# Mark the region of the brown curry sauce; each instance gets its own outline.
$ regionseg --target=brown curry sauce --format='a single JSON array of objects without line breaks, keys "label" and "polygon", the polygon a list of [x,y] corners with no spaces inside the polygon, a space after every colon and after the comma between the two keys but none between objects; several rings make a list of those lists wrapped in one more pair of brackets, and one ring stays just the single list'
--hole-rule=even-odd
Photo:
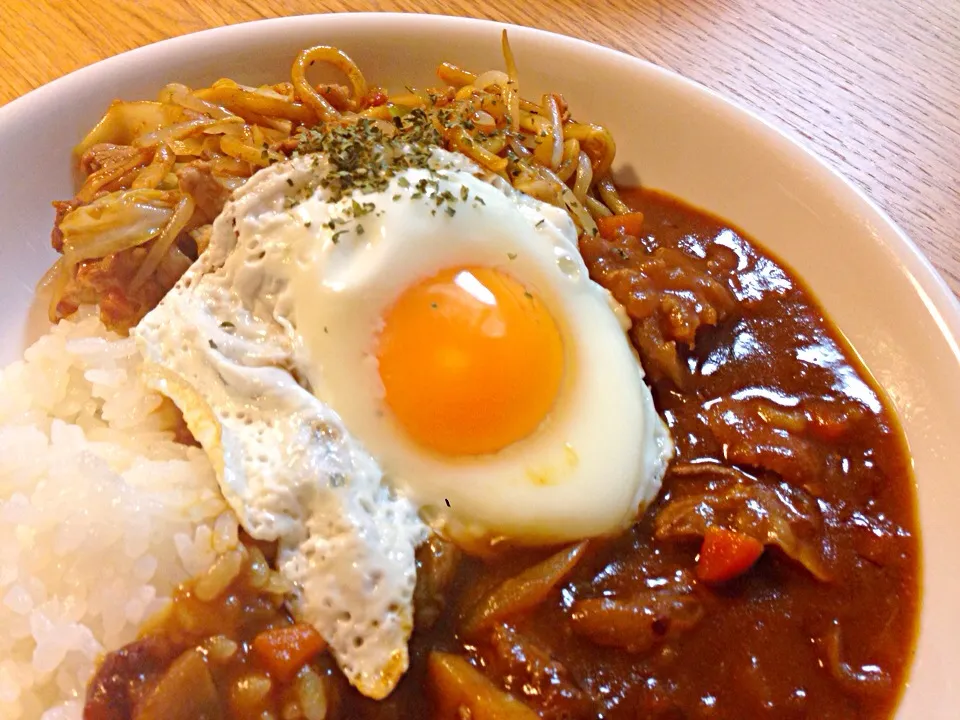
[{"label": "brown curry sauce", "polygon": [[[657,407],[670,427],[678,452],[656,503],[632,529],[617,539],[593,541],[575,569],[539,606],[476,636],[464,636],[462,621],[486,591],[549,555],[545,551],[513,551],[492,561],[461,559],[449,548],[423,567],[420,580],[434,601],[430,622],[419,622],[411,642],[411,668],[394,693],[382,703],[367,700],[351,689],[325,654],[310,665],[326,678],[332,718],[395,720],[435,716],[425,665],[434,649],[468,656],[487,677],[548,719],[733,718],[888,718],[895,709],[911,659],[919,604],[919,543],[911,463],[896,419],[873,382],[800,281],[731,225],[659,192],[632,189],[622,193],[626,202],[645,214],[642,237],[582,240],[582,250],[593,277],[609,289],[634,317],[633,337],[651,382]],[[700,524],[735,522],[777,536],[753,568],[726,584],[710,585],[695,580]],[[103,672],[92,683],[88,700],[104,699]],[[256,603],[256,594],[233,588],[236,601]],[[276,621],[257,619],[257,627],[290,622],[279,608]],[[140,688],[149,687],[152,668],[140,667]],[[221,619],[215,633],[231,637]],[[249,631],[238,625],[242,648]],[[229,666],[214,676],[231,677]]]}]

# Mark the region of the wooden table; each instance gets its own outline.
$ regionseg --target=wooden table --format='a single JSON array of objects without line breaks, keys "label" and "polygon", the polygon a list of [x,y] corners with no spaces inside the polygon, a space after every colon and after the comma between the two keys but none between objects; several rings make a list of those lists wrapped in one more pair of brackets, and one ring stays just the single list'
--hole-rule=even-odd
[{"label": "wooden table", "polygon": [[138,0],[0,0],[0,105],[69,71],[123,51],[178,34],[259,18],[315,12],[374,10],[415,11],[477,16],[540,27],[613,47],[671,68],[733,98],[800,134],[816,152],[863,188],[914,238],[955,291],[960,293],[960,2],[953,0],[611,0],[591,3],[572,0],[490,0],[482,3],[463,0]]}]

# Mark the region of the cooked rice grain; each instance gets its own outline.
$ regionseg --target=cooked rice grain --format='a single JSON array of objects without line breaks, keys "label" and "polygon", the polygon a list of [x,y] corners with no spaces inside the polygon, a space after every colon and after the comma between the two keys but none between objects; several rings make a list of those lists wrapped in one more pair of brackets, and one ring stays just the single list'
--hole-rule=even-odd
[{"label": "cooked rice grain", "polygon": [[140,359],[132,340],[106,331],[93,311],[87,310],[55,327],[25,353],[25,359],[0,371],[0,717],[14,719],[73,720],[81,717],[84,690],[100,655],[133,640],[142,621],[165,605],[173,588],[188,577],[207,570],[219,554],[237,545],[236,521],[220,497],[213,471],[201,450],[174,443],[170,412],[157,412],[162,398],[144,388],[137,376]]}]

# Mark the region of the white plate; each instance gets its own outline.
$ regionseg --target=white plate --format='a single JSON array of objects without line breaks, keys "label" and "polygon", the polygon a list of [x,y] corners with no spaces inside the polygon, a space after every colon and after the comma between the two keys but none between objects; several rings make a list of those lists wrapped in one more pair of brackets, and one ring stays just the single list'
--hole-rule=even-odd
[{"label": "white plate", "polygon": [[[547,89],[563,92],[579,117],[607,125],[619,143],[618,166],[620,174],[666,190],[733,221],[789,263],[805,279],[894,402],[910,444],[918,483],[924,552],[924,598],[917,655],[897,718],[956,718],[960,707],[960,567],[960,529],[957,470],[960,465],[960,309],[954,296],[908,238],[862,194],[789,137],[743,109],[692,82],[624,54],[544,32],[518,27],[510,29],[524,93],[534,96]],[[395,87],[435,84],[434,67],[445,59],[476,70],[500,66],[499,28],[495,23],[435,16],[356,14],[288,18],[228,27],[174,39],[126,53],[68,75],[0,109],[0,305],[3,309],[1,361],[18,358],[27,332],[33,285],[54,257],[47,241],[53,217],[49,201],[73,196],[69,151],[114,98],[148,98],[170,80],[203,86],[223,75],[253,84],[287,77],[292,59],[300,48],[322,42],[346,49],[373,83]]]}]

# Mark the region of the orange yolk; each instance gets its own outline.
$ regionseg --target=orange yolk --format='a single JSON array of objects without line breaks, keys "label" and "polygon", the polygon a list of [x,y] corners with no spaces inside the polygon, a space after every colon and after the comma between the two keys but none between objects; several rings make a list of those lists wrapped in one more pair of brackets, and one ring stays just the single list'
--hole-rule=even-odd
[{"label": "orange yolk", "polygon": [[444,271],[406,290],[386,315],[378,349],[379,370],[388,407],[408,434],[421,445],[446,455],[475,455],[495,452],[531,434],[547,416],[558,393],[564,369],[563,345],[558,327],[543,303],[509,275],[490,268],[457,268]]}]

